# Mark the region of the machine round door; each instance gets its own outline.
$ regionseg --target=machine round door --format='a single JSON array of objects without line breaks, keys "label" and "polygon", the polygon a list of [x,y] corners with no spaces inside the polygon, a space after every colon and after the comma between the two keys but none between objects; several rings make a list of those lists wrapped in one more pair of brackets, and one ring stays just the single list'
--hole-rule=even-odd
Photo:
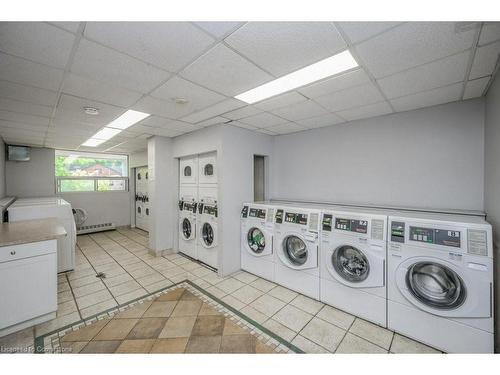
[{"label": "machine round door", "polygon": [[266,246],[266,241],[264,233],[263,233],[259,228],[253,227],[248,231],[247,236],[247,244],[249,248],[252,252],[256,254],[260,254],[265,250]]},{"label": "machine round door", "polygon": [[297,266],[301,266],[305,264],[308,258],[308,251],[307,246],[304,240],[295,235],[288,235],[283,241],[283,248],[284,254],[287,259],[292,265]]},{"label": "machine round door", "polygon": [[407,271],[405,280],[406,286],[411,294],[424,305],[441,310],[451,310],[460,307],[464,302],[466,298],[466,287],[461,277],[453,270],[445,265],[436,262],[428,261],[421,261],[411,265]]},{"label": "machine round door", "polygon": [[202,239],[205,245],[209,247],[213,245],[214,241],[214,234],[213,227],[208,223],[204,223],[202,227]]},{"label": "machine round door", "polygon": [[351,283],[360,283],[367,279],[370,272],[370,264],[367,257],[362,251],[355,247],[350,245],[342,245],[335,249],[331,257],[331,260],[333,268],[341,278]]},{"label": "machine round door", "polygon": [[192,235],[193,228],[192,227],[190,219],[184,218],[182,222],[182,232],[184,239],[188,240],[191,239]]},{"label": "machine round door", "polygon": [[184,177],[191,177],[192,175],[192,170],[191,166],[185,166],[183,172]]}]

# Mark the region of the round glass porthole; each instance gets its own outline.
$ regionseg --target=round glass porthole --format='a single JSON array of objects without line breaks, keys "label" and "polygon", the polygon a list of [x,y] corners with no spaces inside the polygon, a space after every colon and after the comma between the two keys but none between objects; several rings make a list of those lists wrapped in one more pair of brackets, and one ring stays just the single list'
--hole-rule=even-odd
[{"label": "round glass porthole", "polygon": [[182,223],[182,232],[185,239],[190,239],[191,237],[192,229],[191,222],[186,218],[185,217]]},{"label": "round glass porthole", "polygon": [[352,246],[344,245],[336,249],[332,255],[332,264],[337,273],[344,279],[350,282],[362,282],[369,276],[370,266],[368,260],[362,251]]},{"label": "round glass porthole", "polygon": [[204,168],[204,175],[207,176],[212,176],[214,173],[214,168],[212,164],[206,164]]},{"label": "round glass porthole", "polygon": [[214,234],[212,226],[208,223],[204,223],[203,227],[202,228],[202,237],[205,244],[205,245],[210,246],[213,244],[214,238]]},{"label": "round glass porthole", "polygon": [[249,247],[254,253],[259,254],[263,252],[265,248],[266,243],[265,242],[265,237],[263,233],[259,228],[253,227],[248,231],[247,238],[247,242]]},{"label": "round glass porthole", "polygon": [[286,237],[283,243],[284,252],[289,261],[293,264],[299,266],[304,264],[307,260],[308,255],[307,251],[307,247],[304,241],[300,238],[294,235],[289,235],[291,236]]},{"label": "round glass porthole", "polygon": [[462,305],[466,297],[466,289],[463,281],[458,274],[447,266],[433,262],[427,261],[413,264],[408,270],[406,276],[406,283],[409,290],[413,296],[422,303],[428,306],[439,309],[446,310],[454,309]]},{"label": "round glass porthole", "polygon": [[184,169],[184,173],[183,171],[185,177],[190,177],[192,174],[192,170],[190,166],[186,166]]}]

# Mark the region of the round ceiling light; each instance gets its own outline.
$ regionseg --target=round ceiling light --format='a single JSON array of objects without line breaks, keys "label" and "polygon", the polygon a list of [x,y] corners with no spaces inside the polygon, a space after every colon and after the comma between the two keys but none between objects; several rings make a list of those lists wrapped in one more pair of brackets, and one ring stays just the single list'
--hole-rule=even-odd
[{"label": "round ceiling light", "polygon": [[92,107],[83,107],[84,112],[89,115],[98,115],[99,113],[99,109]]}]

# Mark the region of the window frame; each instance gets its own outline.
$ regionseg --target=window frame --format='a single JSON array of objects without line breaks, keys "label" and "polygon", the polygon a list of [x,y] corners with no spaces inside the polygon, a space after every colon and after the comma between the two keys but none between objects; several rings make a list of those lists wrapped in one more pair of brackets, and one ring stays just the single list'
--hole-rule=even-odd
[{"label": "window frame", "polygon": [[[125,156],[126,166],[125,170],[127,174],[126,176],[55,176],[55,186],[56,194],[82,194],[105,193],[128,193],[130,190],[130,184],[129,177],[130,173],[129,162],[129,156],[120,154],[100,154],[107,156]],[[83,191],[61,191],[61,182],[70,180],[76,181],[81,180],[89,180],[93,181],[93,190]],[[99,181],[103,181],[104,180],[113,180],[124,181],[124,190],[98,190]],[[99,153],[91,153],[76,151],[56,150],[55,154],[54,163],[57,157],[65,154],[66,153],[76,154],[84,156],[98,158]]]}]

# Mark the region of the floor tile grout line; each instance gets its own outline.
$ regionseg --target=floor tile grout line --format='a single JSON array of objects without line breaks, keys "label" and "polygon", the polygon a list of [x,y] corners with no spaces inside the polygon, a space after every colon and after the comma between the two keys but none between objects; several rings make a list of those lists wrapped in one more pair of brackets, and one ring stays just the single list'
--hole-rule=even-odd
[{"label": "floor tile grout line", "polygon": [[76,300],[76,297],[74,293],[73,288],[70,282],[67,271],[65,274],[65,277],[68,283],[68,285],[70,289],[73,299],[74,302],[80,319],[82,319],[82,317],[78,304]]},{"label": "floor tile grout line", "polygon": [[[102,279],[99,278],[99,279],[104,286],[108,291],[112,297],[114,301],[118,304],[118,302],[112,293]],[[94,266],[90,261],[87,256],[81,249],[79,245],[77,245],[84,256],[90,264],[91,266],[94,269],[96,276],[98,273]],[[81,314],[80,308],[76,299],[75,297],[75,303],[76,303],[79,310],[80,316]],[[97,303],[86,307],[84,308],[88,308],[96,305],[102,302],[99,302]],[[92,241],[94,241],[100,248],[100,245],[92,238],[91,237]]]}]

